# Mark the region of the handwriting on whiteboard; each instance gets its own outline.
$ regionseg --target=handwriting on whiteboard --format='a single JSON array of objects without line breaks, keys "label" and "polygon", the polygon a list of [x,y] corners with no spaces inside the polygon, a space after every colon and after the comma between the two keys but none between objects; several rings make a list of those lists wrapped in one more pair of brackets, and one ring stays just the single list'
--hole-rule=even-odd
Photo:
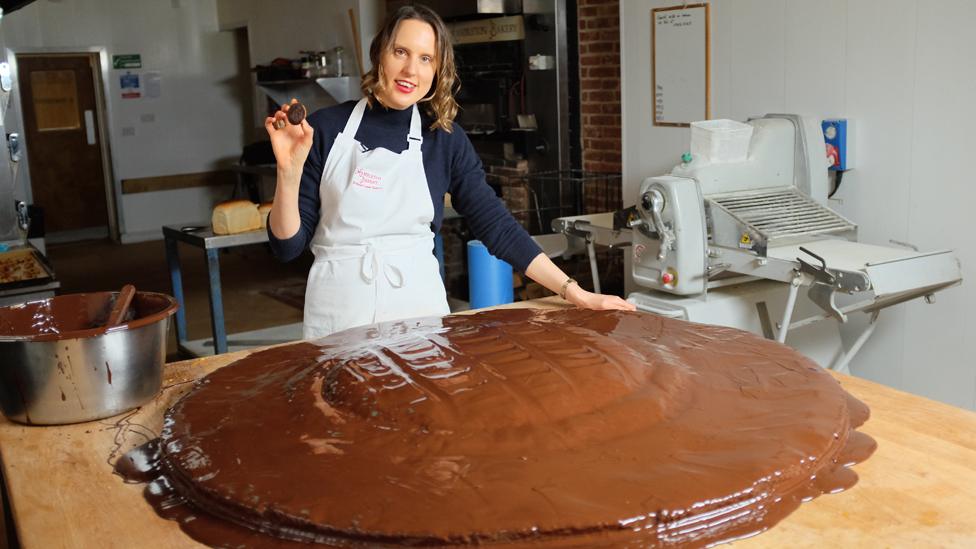
[{"label": "handwriting on whiteboard", "polygon": [[686,125],[691,122],[708,118],[708,4],[697,4],[689,6],[658,8],[651,10],[652,44],[652,78],[654,125]]},{"label": "handwriting on whiteboard", "polygon": [[659,26],[682,27],[691,26],[693,22],[692,15],[686,12],[677,13],[673,12],[668,13],[661,13],[657,14],[656,24]]},{"label": "handwriting on whiteboard", "polygon": [[655,120],[661,119],[664,113],[664,86],[660,84],[656,84],[655,101]]}]

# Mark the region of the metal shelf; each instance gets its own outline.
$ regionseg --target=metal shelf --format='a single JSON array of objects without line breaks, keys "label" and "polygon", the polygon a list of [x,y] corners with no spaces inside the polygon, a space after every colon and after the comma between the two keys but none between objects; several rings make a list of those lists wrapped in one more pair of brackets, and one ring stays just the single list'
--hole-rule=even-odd
[{"label": "metal shelf", "polygon": [[257,87],[278,105],[290,102],[292,98],[296,98],[304,104],[310,113],[322,108],[331,106],[351,100],[356,100],[362,97],[360,89],[360,78],[356,76],[345,76],[341,77],[327,77],[311,79],[284,80],[257,82]]}]

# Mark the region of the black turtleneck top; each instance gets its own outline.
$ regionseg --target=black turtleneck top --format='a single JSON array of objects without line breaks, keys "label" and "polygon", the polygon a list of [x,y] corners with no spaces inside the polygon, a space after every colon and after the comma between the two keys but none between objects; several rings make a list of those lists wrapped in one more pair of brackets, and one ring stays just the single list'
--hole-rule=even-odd
[{"label": "black turtleneck top", "polygon": [[[493,255],[506,261],[518,270],[524,272],[528,265],[542,250],[511,215],[486,181],[482,164],[465,132],[456,123],[450,133],[440,129],[430,130],[432,119],[421,110],[423,132],[422,155],[434,212],[431,230],[436,234],[443,220],[445,192],[451,194],[453,207],[464,216],[475,237],[482,241]],[[313,144],[304,167],[299,194],[300,231],[292,237],[284,240],[276,238],[268,228],[272,250],[279,259],[286,261],[293,259],[309,246],[320,219],[320,183],[324,165],[336,137],[343,129],[356,103],[352,101],[320,110],[307,118],[314,131]],[[355,137],[368,150],[379,146],[400,154],[406,147],[412,109],[396,110],[377,105],[367,109]]]}]

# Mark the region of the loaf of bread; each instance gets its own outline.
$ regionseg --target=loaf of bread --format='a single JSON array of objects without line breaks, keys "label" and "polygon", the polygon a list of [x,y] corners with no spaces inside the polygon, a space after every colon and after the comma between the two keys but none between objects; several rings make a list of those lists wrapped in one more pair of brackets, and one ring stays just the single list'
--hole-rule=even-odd
[{"label": "loaf of bread", "polygon": [[273,203],[271,202],[266,202],[259,205],[258,209],[261,216],[261,227],[266,229],[267,225],[268,219]]},{"label": "loaf of bread", "polygon": [[218,204],[213,210],[212,221],[213,233],[220,235],[225,235],[241,233],[256,230],[262,228],[262,220],[257,205],[247,200],[235,200]]}]

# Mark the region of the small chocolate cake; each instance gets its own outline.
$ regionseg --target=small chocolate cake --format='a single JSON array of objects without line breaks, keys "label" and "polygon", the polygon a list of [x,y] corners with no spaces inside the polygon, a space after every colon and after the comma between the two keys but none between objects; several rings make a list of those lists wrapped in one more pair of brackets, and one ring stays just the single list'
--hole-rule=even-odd
[{"label": "small chocolate cake", "polygon": [[286,114],[290,124],[295,125],[299,125],[305,118],[307,113],[305,107],[301,102],[289,104],[289,108]]}]

